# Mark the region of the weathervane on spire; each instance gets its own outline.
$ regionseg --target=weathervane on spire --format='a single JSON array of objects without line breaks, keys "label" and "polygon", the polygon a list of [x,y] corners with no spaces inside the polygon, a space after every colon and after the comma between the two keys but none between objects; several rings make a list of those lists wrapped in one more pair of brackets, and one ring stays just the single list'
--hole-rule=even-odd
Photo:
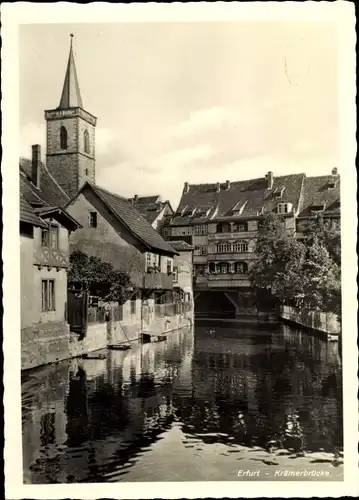
[{"label": "weathervane on spire", "polygon": [[72,33],[70,33],[70,42],[72,48],[72,45],[74,34]]}]

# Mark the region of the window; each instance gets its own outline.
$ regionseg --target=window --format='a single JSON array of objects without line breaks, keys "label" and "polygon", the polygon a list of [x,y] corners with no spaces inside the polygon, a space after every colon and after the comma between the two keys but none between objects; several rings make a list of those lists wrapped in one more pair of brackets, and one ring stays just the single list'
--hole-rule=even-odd
[{"label": "window", "polygon": [[97,213],[95,212],[90,212],[89,217],[89,227],[94,228],[98,227],[97,226]]},{"label": "window", "polygon": [[42,229],[41,232],[41,246],[44,247],[56,249],[58,248],[58,226],[51,226],[47,229]]},{"label": "window", "polygon": [[176,282],[178,282],[178,268],[176,267],[174,267],[174,277],[173,281]]},{"label": "window", "polygon": [[232,251],[232,244],[230,243],[224,242],[222,242],[218,244],[217,245],[216,247],[217,253],[227,253]]},{"label": "window", "polygon": [[42,311],[45,312],[50,311],[54,311],[55,309],[55,280],[42,280]]},{"label": "window", "polygon": [[169,260],[167,260],[167,272],[168,274],[172,273],[172,262]]},{"label": "window", "polygon": [[89,174],[87,167],[85,170],[85,175],[88,176],[88,172]]},{"label": "window", "polygon": [[166,227],[164,228],[163,229],[163,236],[170,236],[170,228]]},{"label": "window", "polygon": [[84,132],[84,149],[85,153],[89,154],[90,152],[90,142],[89,133],[87,129]]},{"label": "window", "polygon": [[147,271],[151,266],[152,268],[152,255],[151,253],[147,253],[146,255],[146,259]]},{"label": "window", "polygon": [[247,223],[236,223],[233,227],[233,231],[236,232],[243,232],[247,231]]},{"label": "window", "polygon": [[194,234],[197,235],[202,235],[207,234],[207,226],[205,225],[200,225],[198,226],[194,226]]},{"label": "window", "polygon": [[291,211],[291,207],[289,203],[279,203],[277,207],[277,213],[280,214],[286,214],[290,212]]},{"label": "window", "polygon": [[247,274],[248,270],[248,266],[246,262],[237,262],[236,265],[236,273],[239,274]]},{"label": "window", "polygon": [[248,252],[248,243],[246,242],[235,242],[233,246],[233,251],[236,252]]},{"label": "window", "polygon": [[200,256],[198,255],[207,255],[208,251],[207,246],[203,245],[197,245],[195,246],[194,255]]},{"label": "window", "polygon": [[68,147],[68,136],[66,128],[63,126],[61,126],[60,131],[60,148],[66,150]]},{"label": "window", "polygon": [[133,315],[136,313],[136,300],[131,300],[130,303],[130,314]]},{"label": "window", "polygon": [[214,262],[210,262],[208,267],[209,271],[210,274],[214,274],[216,271],[216,267]]},{"label": "window", "polygon": [[221,263],[220,265],[220,269],[222,274],[227,274],[228,272],[228,264],[226,263]]}]

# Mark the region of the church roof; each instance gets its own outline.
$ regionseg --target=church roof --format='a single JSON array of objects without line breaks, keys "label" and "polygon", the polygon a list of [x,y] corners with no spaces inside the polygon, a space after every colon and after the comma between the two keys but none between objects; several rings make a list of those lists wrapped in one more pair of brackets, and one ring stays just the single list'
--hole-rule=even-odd
[{"label": "church roof", "polygon": [[66,71],[64,83],[59,106],[58,105],[58,109],[64,109],[80,107],[81,108],[83,107],[82,102],[76,68],[73,51],[72,40],[73,35],[71,35],[71,41],[69,57]]},{"label": "church roof", "polygon": [[82,187],[73,200],[69,204],[69,205],[83,192],[87,189],[91,189],[107,208],[117,219],[123,225],[144,245],[153,250],[162,252],[166,254],[173,255],[178,253],[160,235],[132,204],[125,198],[119,195],[106,190],[87,181]]}]

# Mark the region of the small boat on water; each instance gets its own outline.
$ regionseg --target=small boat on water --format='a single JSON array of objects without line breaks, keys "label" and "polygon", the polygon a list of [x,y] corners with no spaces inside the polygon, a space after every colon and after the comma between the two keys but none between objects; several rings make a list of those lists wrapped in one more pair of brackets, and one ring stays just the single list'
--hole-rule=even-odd
[{"label": "small boat on water", "polygon": [[130,343],[123,343],[119,344],[107,345],[108,349],[115,350],[122,350],[122,351],[131,349],[131,347],[132,347]]},{"label": "small boat on water", "polygon": [[165,341],[167,337],[164,335],[156,335],[155,333],[151,332],[142,332],[141,336],[142,340],[143,343],[147,343],[152,342],[150,343]]},{"label": "small boat on water", "polygon": [[102,359],[106,359],[106,355],[102,353],[97,354],[95,353],[86,353],[79,356],[83,359],[89,359],[93,360]]}]

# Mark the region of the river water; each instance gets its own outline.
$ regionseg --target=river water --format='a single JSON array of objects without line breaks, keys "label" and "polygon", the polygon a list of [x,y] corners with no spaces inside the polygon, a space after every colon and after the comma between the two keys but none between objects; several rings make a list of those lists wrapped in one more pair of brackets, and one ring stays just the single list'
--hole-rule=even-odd
[{"label": "river water", "polygon": [[320,339],[285,325],[266,326],[205,323],[196,324],[194,333],[185,329],[171,334],[165,342],[140,345],[135,343],[130,351],[105,351],[106,359],[74,359],[23,373],[22,385],[23,459],[24,482],[28,484],[82,482],[157,481],[302,479],[284,471],[302,471],[303,479],[309,470],[318,479],[343,480],[343,435],[341,354],[337,343]]}]

